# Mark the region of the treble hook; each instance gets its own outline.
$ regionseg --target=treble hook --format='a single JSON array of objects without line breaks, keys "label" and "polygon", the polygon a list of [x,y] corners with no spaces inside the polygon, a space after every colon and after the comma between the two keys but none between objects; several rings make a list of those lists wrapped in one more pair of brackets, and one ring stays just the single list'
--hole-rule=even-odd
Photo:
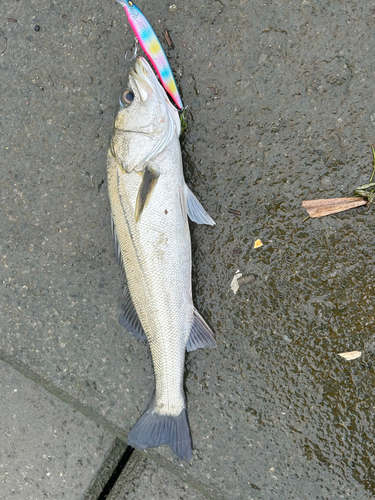
[{"label": "treble hook", "polygon": [[138,48],[139,42],[137,37],[135,37],[135,41],[134,52],[131,58],[129,59],[128,60],[127,55],[129,51],[129,50],[125,53],[125,57],[124,55],[126,61],[129,62],[133,61],[136,57],[138,50]]}]

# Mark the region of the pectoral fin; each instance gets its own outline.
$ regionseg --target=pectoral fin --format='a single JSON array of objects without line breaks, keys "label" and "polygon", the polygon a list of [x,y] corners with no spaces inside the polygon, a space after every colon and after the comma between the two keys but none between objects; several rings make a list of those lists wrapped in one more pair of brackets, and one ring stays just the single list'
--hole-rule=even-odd
[{"label": "pectoral fin", "polygon": [[199,201],[193,193],[185,183],[185,193],[187,204],[187,212],[190,219],[195,222],[199,224],[215,225],[215,222],[205,210]]},{"label": "pectoral fin", "polygon": [[157,182],[159,175],[159,173],[150,166],[146,166],[144,171],[142,181],[138,193],[136,202],[135,213],[135,221],[138,222],[143,210],[147,203]]}]

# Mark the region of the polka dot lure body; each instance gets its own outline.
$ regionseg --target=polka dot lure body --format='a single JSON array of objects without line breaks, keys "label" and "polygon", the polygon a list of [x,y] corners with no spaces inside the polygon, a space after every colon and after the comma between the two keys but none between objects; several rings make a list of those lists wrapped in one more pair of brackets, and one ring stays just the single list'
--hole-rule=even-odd
[{"label": "polka dot lure body", "polygon": [[164,51],[151,25],[139,8],[130,0],[115,0],[123,6],[127,15],[130,24],[136,36],[139,43],[144,51],[147,55],[154,67],[166,92],[171,96],[177,107],[181,110],[183,109],[183,104],[170,66]]}]

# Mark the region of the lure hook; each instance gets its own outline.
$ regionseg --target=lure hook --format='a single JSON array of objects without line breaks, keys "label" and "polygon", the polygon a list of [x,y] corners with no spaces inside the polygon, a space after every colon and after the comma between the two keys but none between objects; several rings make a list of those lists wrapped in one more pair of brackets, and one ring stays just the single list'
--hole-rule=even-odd
[{"label": "lure hook", "polygon": [[136,58],[138,50],[139,42],[137,37],[135,37],[134,53],[130,59],[127,56],[129,50],[125,53],[125,57],[124,55],[126,61],[129,62],[133,61]]}]

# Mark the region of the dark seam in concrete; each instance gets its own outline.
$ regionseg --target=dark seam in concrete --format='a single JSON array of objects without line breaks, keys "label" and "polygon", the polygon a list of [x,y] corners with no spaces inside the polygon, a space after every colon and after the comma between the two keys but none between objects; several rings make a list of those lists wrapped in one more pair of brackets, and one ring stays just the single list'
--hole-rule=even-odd
[{"label": "dark seam in concrete", "polygon": [[113,445],[111,449],[104,458],[104,459],[100,468],[95,474],[91,482],[82,499],[83,500],[97,500],[102,498],[102,494],[110,480],[114,475],[114,471],[116,471],[128,448],[124,442],[117,438],[115,438]]},{"label": "dark seam in concrete", "polygon": [[112,474],[108,480],[97,500],[106,500],[111,491],[116,483],[120,475],[126,466],[134,450],[131,446],[128,446],[123,454],[120,459],[117,465]]},{"label": "dark seam in concrete", "polygon": [[[51,394],[67,404],[91,420],[95,422],[108,432],[112,434],[120,440],[127,443],[127,433],[120,427],[110,422],[105,418],[64,391],[60,389],[40,375],[32,370],[23,362],[16,359],[0,348],[0,360],[7,364],[27,378],[31,380]],[[176,464],[172,463],[153,449],[148,449],[144,453],[157,464],[211,500],[225,500],[225,497],[220,494],[189,475],[189,474],[179,468]]]},{"label": "dark seam in concrete", "polygon": [[88,418],[94,421],[107,431],[126,443],[127,437],[127,433],[121,428],[113,424],[89,407],[83,404],[78,400],[53,384],[37,373],[32,370],[23,362],[16,359],[9,354],[5,353],[3,349],[0,349],[0,360],[6,363],[27,378],[31,380],[51,394],[75,409]]}]

